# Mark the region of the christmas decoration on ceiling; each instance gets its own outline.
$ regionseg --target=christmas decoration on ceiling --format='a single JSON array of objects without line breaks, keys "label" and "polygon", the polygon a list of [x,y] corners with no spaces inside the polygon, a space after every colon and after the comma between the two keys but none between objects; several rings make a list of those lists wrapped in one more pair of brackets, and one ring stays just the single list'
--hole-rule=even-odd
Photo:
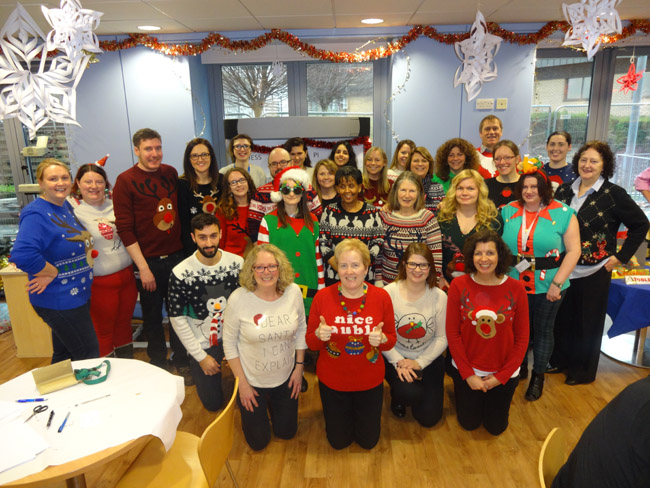
[{"label": "christmas decoration on ceiling", "polygon": [[464,83],[468,101],[473,100],[480,92],[484,83],[495,80],[497,76],[497,67],[494,60],[503,39],[489,33],[485,19],[481,12],[477,11],[476,18],[470,30],[470,37],[454,44],[456,54],[462,63],[457,69],[454,78],[454,87]]},{"label": "christmas decoration on ceiling", "polygon": [[[55,30],[63,25],[74,25],[74,28],[67,29],[65,34],[72,47],[68,49],[66,45],[54,40],[59,35],[51,33],[46,37],[22,5],[18,4],[0,31],[0,46],[2,50],[0,57],[0,119],[9,118],[18,118],[29,130],[30,139],[34,138],[38,130],[50,120],[57,122],[79,125],[76,121],[76,88],[91,56],[77,51],[75,46],[85,48],[88,28],[92,29],[98,24],[100,16],[91,11],[84,11],[81,21],[67,4],[79,4],[73,0],[62,0],[61,6],[70,15],[76,16],[76,20],[64,20],[62,15],[46,16],[56,20]],[[62,53],[48,57],[46,39],[51,37]],[[88,22],[95,23],[94,27],[84,24]]]},{"label": "christmas decoration on ceiling", "polygon": [[638,82],[643,76],[643,71],[637,72],[634,62],[634,57],[632,57],[630,61],[630,65],[627,74],[617,79],[616,82],[622,85],[619,91],[623,91],[626,95],[629,91],[636,91]]},{"label": "christmas decoration on ceiling", "polygon": [[563,4],[564,15],[571,26],[566,33],[563,45],[568,46],[581,45],[586,52],[589,61],[595,55],[603,41],[602,36],[615,33],[622,34],[621,19],[615,7],[622,0],[581,0],[581,3]]},{"label": "christmas decoration on ceiling", "polygon": [[86,51],[97,53],[102,52],[97,37],[93,31],[98,27],[103,13],[81,8],[81,4],[76,0],[62,0],[59,9],[51,9],[41,6],[42,13],[53,29],[47,36],[47,51],[58,49],[66,53],[67,57],[74,62]]}]

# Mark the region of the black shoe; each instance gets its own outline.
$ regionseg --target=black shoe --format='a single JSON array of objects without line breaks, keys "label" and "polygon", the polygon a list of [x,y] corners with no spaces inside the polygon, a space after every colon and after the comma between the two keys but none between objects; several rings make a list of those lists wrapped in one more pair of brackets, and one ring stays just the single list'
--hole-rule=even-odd
[{"label": "black shoe", "polygon": [[189,366],[181,366],[183,367],[178,367],[176,368],[179,375],[183,377],[185,387],[186,386],[192,386],[196,383],[195,382],[191,374],[191,372]]},{"label": "black shoe", "polygon": [[391,410],[394,416],[398,418],[403,418],[406,414],[406,406],[402,404],[391,402]]},{"label": "black shoe", "polygon": [[531,378],[528,388],[525,395],[526,400],[531,401],[535,401],[539,399],[542,395],[544,382],[544,373],[537,373],[533,372]]},{"label": "black shoe", "polygon": [[301,386],[301,390],[299,390],[303,393],[306,392],[308,388],[308,383],[307,381],[303,376]]},{"label": "black shoe", "polygon": [[582,384],[582,382],[572,377],[568,376],[565,381],[565,384],[572,386],[580,384]]},{"label": "black shoe", "polygon": [[565,368],[557,366],[554,366],[548,365],[545,371],[546,374],[557,374],[562,372],[566,369]]}]

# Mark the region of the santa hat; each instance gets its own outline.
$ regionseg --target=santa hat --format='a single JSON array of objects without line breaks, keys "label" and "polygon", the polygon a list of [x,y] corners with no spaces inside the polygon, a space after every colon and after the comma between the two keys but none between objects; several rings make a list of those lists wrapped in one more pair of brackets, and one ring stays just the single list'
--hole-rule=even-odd
[{"label": "santa hat", "polygon": [[482,310],[477,311],[475,315],[477,319],[483,316],[486,316],[492,318],[495,322],[497,319],[497,314],[493,311],[484,309]]},{"label": "santa hat", "polygon": [[310,187],[310,177],[306,171],[296,166],[286,168],[277,174],[276,175],[273,182],[273,190],[270,194],[272,202],[279,203],[283,199],[280,190],[281,185],[288,180],[292,180],[302,185],[304,191],[307,191]]},{"label": "santa hat", "polygon": [[94,164],[98,165],[96,166],[104,167],[107,160],[110,155],[111,154],[107,154],[107,155],[100,159],[95,162]]}]

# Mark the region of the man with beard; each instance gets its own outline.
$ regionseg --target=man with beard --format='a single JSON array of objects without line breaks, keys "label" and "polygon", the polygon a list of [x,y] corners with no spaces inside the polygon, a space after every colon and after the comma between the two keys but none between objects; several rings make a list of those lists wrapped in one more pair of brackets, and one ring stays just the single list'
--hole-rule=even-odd
[{"label": "man with beard", "polygon": [[197,247],[197,251],[173,268],[169,282],[169,291],[170,319],[173,327],[189,354],[190,370],[197,388],[197,392],[205,408],[211,411],[219,410],[223,401],[223,394],[221,388],[221,369],[220,364],[224,356],[222,338],[223,313],[226,309],[228,296],[238,287],[238,278],[243,262],[241,257],[218,248],[221,235],[219,221],[214,215],[201,213],[191,220],[192,238]]}]

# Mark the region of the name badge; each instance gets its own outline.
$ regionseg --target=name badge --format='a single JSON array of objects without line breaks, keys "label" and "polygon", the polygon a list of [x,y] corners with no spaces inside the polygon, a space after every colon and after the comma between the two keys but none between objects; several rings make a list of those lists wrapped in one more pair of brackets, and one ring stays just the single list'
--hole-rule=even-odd
[{"label": "name badge", "polygon": [[515,267],[515,269],[520,273],[522,273],[526,270],[531,266],[529,261],[527,259],[523,258]]}]

